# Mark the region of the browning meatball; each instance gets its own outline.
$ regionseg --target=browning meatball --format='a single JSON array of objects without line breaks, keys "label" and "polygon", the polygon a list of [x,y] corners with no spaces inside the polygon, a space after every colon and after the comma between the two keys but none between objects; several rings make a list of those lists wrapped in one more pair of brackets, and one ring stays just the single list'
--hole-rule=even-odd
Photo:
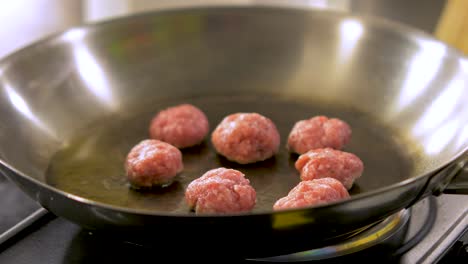
[{"label": "browning meatball", "polygon": [[352,132],[350,126],[345,122],[336,118],[329,118],[325,116],[317,116],[310,119],[298,121],[293,127],[288,137],[288,148],[290,152],[301,154],[313,149],[330,147],[336,149],[342,149],[350,140]]},{"label": "browning meatball", "polygon": [[165,186],[169,185],[177,174],[183,170],[182,155],[178,149],[167,143],[157,140],[148,139],[142,141],[131,149],[127,156],[125,164],[126,174],[129,181],[133,187],[140,188],[149,188],[155,186]]},{"label": "browning meatball", "polygon": [[178,106],[170,107],[161,111],[153,118],[150,125],[149,132],[151,138],[166,142],[178,148],[184,148],[193,146],[201,143],[208,133],[209,131],[209,125],[207,117],[201,110],[194,106],[189,104],[183,104]]},{"label": "browning meatball", "polygon": [[218,168],[207,172],[199,178],[191,182],[188,186],[185,193],[185,199],[190,208],[195,210],[196,214],[205,213],[234,213],[251,211],[255,205],[256,201],[256,193],[254,189],[250,184],[249,180],[244,177],[244,174],[237,170],[222,168]]},{"label": "browning meatball", "polygon": [[225,157],[229,160],[242,164],[247,164],[265,160],[275,155],[278,151],[280,143],[280,138],[279,133],[274,123],[268,118],[256,113],[236,113],[225,117],[212,133],[211,140],[217,152]]},{"label": "browning meatball", "polygon": [[302,181],[289,192],[287,196],[281,198],[274,204],[273,209],[276,210],[288,209],[305,207],[319,205],[350,198],[349,194],[341,182],[332,178],[323,178],[307,181]]},{"label": "browning meatball", "polygon": [[311,150],[299,157],[295,164],[296,169],[301,173],[301,180],[311,180],[321,178],[326,178],[328,177],[337,179],[349,190],[352,186],[355,180],[362,175],[364,168],[363,162],[354,154],[329,148],[322,149],[317,149]]}]

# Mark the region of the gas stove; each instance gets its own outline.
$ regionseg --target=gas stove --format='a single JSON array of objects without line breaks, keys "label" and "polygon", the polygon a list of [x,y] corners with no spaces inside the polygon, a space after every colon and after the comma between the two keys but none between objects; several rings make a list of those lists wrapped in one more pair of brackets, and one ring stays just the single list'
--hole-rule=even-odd
[{"label": "gas stove", "polygon": [[[301,261],[325,263],[340,263],[350,260],[354,260],[378,258],[380,262],[388,261],[394,263],[468,263],[468,195],[444,195],[436,197],[429,197],[421,201],[409,209],[403,210],[356,236],[334,245],[292,254],[261,259],[240,259],[235,254],[223,256],[232,260],[241,262],[280,261]],[[152,260],[156,262],[164,260],[194,259],[194,256],[184,255],[185,238],[181,238],[181,244],[163,248],[150,247],[121,240],[102,234],[86,230],[43,209],[7,180],[0,177],[0,193],[2,197],[0,204],[0,263],[30,264],[43,263],[121,263]],[[208,252],[198,255],[202,260],[211,256]]]}]

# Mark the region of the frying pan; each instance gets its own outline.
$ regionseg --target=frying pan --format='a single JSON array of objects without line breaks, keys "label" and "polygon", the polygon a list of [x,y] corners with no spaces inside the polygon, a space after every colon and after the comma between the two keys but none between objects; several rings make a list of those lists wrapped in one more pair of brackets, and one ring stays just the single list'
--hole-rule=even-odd
[{"label": "frying pan", "polygon": [[[4,174],[48,210],[88,229],[97,230],[124,240],[153,244],[160,248],[196,248],[205,252],[237,252],[250,258],[296,251],[327,244],[351,236],[429,195],[441,193],[462,170],[467,159],[468,137],[468,61],[459,52],[419,31],[379,19],[354,17],[344,14],[308,9],[264,6],[260,7],[212,7],[154,12],[71,29],[36,43],[11,55],[0,62],[0,164]],[[129,188],[123,169],[125,156],[133,145],[148,137],[149,120],[158,110],[181,103],[191,103],[202,109],[208,116],[212,130],[223,117],[234,112],[258,112],[272,119],[280,131],[282,144],[280,152],[273,159],[250,165],[234,164],[216,154],[208,138],[200,145],[183,151],[185,169],[173,185],[163,189],[143,192]],[[271,205],[299,182],[299,176],[293,167],[297,157],[288,153],[284,144],[294,122],[320,114],[340,118],[348,122],[353,130],[351,142],[345,150],[356,154],[364,161],[364,173],[351,190],[352,199],[320,206],[274,212]],[[227,215],[196,215],[189,211],[183,200],[184,190],[188,183],[210,169],[222,166],[242,170],[257,191],[258,201],[253,212]],[[466,191],[462,182],[458,191]]]}]

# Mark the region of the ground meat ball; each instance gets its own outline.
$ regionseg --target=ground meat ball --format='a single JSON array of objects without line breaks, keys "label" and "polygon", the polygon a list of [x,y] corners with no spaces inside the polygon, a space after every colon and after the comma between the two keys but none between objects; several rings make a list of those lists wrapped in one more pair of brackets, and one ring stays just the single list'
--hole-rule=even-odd
[{"label": "ground meat ball", "polygon": [[317,149],[309,151],[299,157],[295,164],[296,169],[301,173],[301,179],[305,181],[321,178],[326,178],[328,177],[337,179],[349,190],[352,186],[355,180],[361,176],[364,168],[363,162],[354,154],[329,148],[325,148],[323,149]]},{"label": "ground meat ball", "polygon": [[325,116],[317,116],[310,119],[298,121],[294,126],[291,131],[288,138],[288,148],[290,152],[301,154],[313,149],[330,147],[336,149],[342,149],[350,140],[352,131],[349,125],[345,122],[339,119],[333,118],[330,119]]},{"label": "ground meat ball", "polygon": [[275,155],[278,151],[280,143],[280,138],[279,133],[274,123],[268,118],[256,113],[238,113],[226,116],[216,128],[212,134],[212,142],[217,152],[232,161],[242,164],[252,163],[265,160]]},{"label": "ground meat ball", "polygon": [[185,194],[186,201],[190,208],[195,210],[196,214],[203,213],[234,213],[251,211],[255,205],[256,201],[256,193],[254,189],[250,184],[249,180],[244,177],[244,174],[237,170],[222,168],[218,168],[209,171],[199,178],[191,182],[187,188]]},{"label": "ground meat ball", "polygon": [[313,180],[300,182],[297,186],[292,189],[287,196],[280,199],[274,204],[273,209],[276,210],[296,208],[305,207],[329,203],[349,198],[349,194],[341,182],[332,178],[322,178]]},{"label": "ground meat ball", "polygon": [[167,143],[157,140],[148,139],[142,141],[131,149],[127,156],[126,162],[125,164],[126,174],[130,183],[137,188],[149,188],[155,186],[164,186],[169,185],[177,174],[183,170],[182,155],[178,149]]},{"label": "ground meat ball", "polygon": [[150,137],[153,139],[157,139],[168,143],[176,147],[181,148],[190,147],[201,143],[208,133],[209,129],[209,125],[208,120],[204,113],[201,110],[194,106],[189,104],[183,104],[177,106],[171,107],[161,111],[153,118],[149,129]]}]

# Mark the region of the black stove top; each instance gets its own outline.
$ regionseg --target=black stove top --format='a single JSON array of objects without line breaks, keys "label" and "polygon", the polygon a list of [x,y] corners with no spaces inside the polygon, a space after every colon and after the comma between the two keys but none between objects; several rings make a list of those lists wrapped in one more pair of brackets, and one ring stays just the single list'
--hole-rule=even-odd
[{"label": "black stove top", "polygon": [[[165,260],[188,259],[193,260],[198,257],[206,261],[207,252],[199,252],[196,257],[192,252],[188,253],[184,248],[190,238],[180,238],[181,244],[162,248],[148,247],[123,241],[101,234],[88,231],[62,218],[57,217],[43,209],[23,193],[14,185],[0,176],[0,242],[0,263],[30,264],[42,263],[136,263],[143,261],[153,260],[157,263]],[[410,215],[407,227],[402,234],[407,242],[412,237],[417,237],[415,246],[408,250],[392,248],[388,255],[379,252],[377,256],[373,247],[364,251],[348,255],[343,258],[329,260],[326,262],[340,263],[351,258],[358,259],[376,257],[381,262],[386,259],[394,263],[468,263],[468,196],[456,195],[443,195],[436,198],[432,207],[429,199],[423,200],[409,210]],[[232,255],[216,256],[219,260],[223,257],[244,262]],[[401,256],[389,258],[399,250],[406,251]],[[430,219],[431,211],[435,221],[432,227]],[[317,251],[327,251],[329,248]],[[316,252],[309,252],[309,256]]]},{"label": "black stove top", "polygon": [[19,190],[16,186],[1,175],[0,176],[0,235],[38,209],[41,207],[31,199],[25,194]]}]

